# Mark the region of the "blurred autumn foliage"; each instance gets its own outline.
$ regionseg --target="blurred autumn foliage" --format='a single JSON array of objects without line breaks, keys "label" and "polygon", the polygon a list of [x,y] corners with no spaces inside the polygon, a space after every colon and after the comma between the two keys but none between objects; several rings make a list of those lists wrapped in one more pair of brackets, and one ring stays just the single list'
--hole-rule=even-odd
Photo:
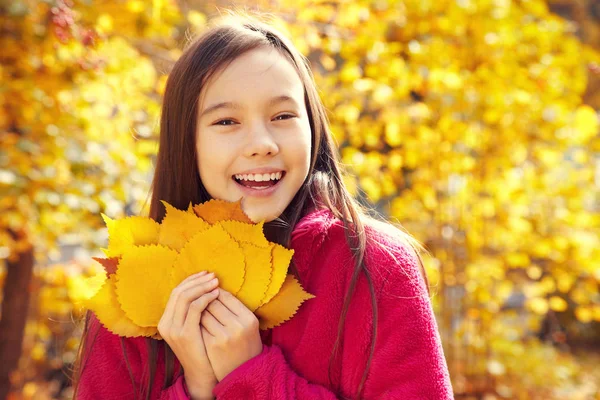
[{"label": "blurred autumn foliage", "polygon": [[[600,8],[594,0],[446,0],[330,1],[284,0],[247,3],[247,7],[274,12],[276,25],[291,36],[301,52],[309,58],[347,170],[347,185],[359,198],[402,225],[432,252],[425,260],[456,398],[599,399],[600,283],[600,142],[598,114],[600,99]],[[155,151],[161,95],[170,66],[176,60],[189,33],[199,32],[226,2],[155,0],[103,0],[94,2],[62,0],[0,0],[0,275],[4,290],[0,328],[0,399],[6,397],[10,381],[13,399],[69,398],[68,377],[80,334],[78,301],[87,289],[81,280],[100,266],[90,265],[91,254],[107,244],[100,211],[114,218],[144,212]],[[81,249],[79,258],[67,253],[73,248]]]}]

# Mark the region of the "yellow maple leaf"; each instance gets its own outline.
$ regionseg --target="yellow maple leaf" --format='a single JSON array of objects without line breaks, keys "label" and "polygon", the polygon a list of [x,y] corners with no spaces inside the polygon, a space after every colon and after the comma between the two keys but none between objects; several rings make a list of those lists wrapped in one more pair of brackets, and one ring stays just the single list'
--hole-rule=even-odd
[{"label": "yellow maple leaf", "polygon": [[288,274],[280,290],[269,302],[258,308],[255,312],[259,319],[260,329],[269,329],[279,325],[293,317],[300,306],[304,301],[316,297],[304,291],[300,284],[293,275]]},{"label": "yellow maple leaf", "polygon": [[194,214],[188,211],[184,211],[177,209],[164,201],[161,201],[164,205],[166,209],[166,215],[160,225],[158,243],[169,247],[175,250],[180,250],[191,237],[195,234],[210,227],[208,223]]},{"label": "yellow maple leaf", "polygon": [[89,299],[84,300],[85,306],[95,313],[98,319],[108,330],[117,335],[125,337],[134,337],[141,336],[150,337],[154,336],[158,333],[156,327],[149,327],[145,328],[137,325],[129,319],[121,308],[116,296],[116,275],[112,274],[104,283],[95,295]]},{"label": "yellow maple leaf", "polygon": [[178,255],[176,251],[161,245],[133,246],[124,252],[120,261],[116,274],[116,293],[121,308],[130,320],[141,327],[156,327],[162,315],[172,290],[175,286],[170,282],[171,269]]},{"label": "yellow maple leaf", "polygon": [[244,281],[245,269],[244,254],[239,244],[218,224],[193,236],[181,250],[172,270],[171,281],[175,285],[191,275],[203,271],[213,272],[219,280],[219,286],[233,294],[237,294]]},{"label": "yellow maple leaf", "polygon": [[271,281],[272,272],[271,261],[271,247],[262,248],[249,243],[240,243],[245,257],[246,279],[236,296],[249,310],[254,311],[260,306]]},{"label": "yellow maple leaf", "polygon": [[105,252],[108,257],[117,257],[121,255],[124,250],[133,245],[143,245],[157,243],[160,226],[157,222],[149,218],[138,216],[127,217],[119,220],[113,220],[103,214],[101,214],[108,228],[109,240],[109,244],[108,248]]},{"label": "yellow maple leaf", "polygon": [[277,293],[281,288],[286,278],[289,264],[293,255],[294,251],[286,248],[278,244],[273,244],[271,256],[272,258],[272,271],[271,280],[268,288],[260,303],[261,306],[269,302]]},{"label": "yellow maple leaf", "polygon": [[89,277],[81,276],[80,275],[68,276],[67,283],[69,297],[74,304],[75,305],[80,305],[88,299],[97,294],[101,287],[104,285],[107,275],[102,273],[98,273]]},{"label": "yellow maple leaf", "polygon": [[259,247],[269,247],[269,243],[264,236],[263,229],[264,222],[260,222],[256,224],[247,223],[234,220],[228,220],[226,221],[220,221],[216,223],[222,226],[227,233],[232,236],[232,238],[239,242],[252,244]]}]

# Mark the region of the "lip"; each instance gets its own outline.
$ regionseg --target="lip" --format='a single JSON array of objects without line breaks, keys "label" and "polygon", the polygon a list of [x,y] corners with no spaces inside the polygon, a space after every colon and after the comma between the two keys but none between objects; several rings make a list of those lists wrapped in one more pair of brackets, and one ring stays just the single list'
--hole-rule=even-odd
[{"label": "lip", "polygon": [[[262,198],[271,196],[275,191],[277,191],[286,174],[284,173],[281,179],[274,185],[265,189],[256,189],[242,185],[233,178],[232,179],[239,189],[243,192],[245,197],[255,197]],[[282,170],[277,170],[277,172]],[[263,173],[268,173],[267,171]]]},{"label": "lip", "polygon": [[237,175],[252,174],[268,174],[280,172],[285,172],[285,170],[279,168],[263,167],[262,168],[258,168],[245,171],[234,174],[233,176]]}]

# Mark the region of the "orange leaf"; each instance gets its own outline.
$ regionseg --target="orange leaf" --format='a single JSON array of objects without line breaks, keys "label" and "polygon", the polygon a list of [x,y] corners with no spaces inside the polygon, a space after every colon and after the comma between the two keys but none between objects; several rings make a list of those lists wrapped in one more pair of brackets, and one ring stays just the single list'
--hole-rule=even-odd
[{"label": "orange leaf", "polygon": [[116,272],[120,258],[121,257],[103,258],[93,257],[93,259],[101,264],[104,268],[105,269],[107,278]]},{"label": "orange leaf", "polygon": [[243,212],[241,204],[241,199],[236,202],[230,202],[217,199],[213,199],[204,203],[196,205],[193,208],[197,216],[212,224],[221,221],[228,220],[232,220],[249,223],[253,223],[253,221]]}]

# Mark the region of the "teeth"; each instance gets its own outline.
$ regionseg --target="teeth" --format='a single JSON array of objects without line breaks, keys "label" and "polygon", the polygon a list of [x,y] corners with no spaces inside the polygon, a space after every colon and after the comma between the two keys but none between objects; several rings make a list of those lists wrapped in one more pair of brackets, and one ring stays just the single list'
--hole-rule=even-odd
[{"label": "teeth", "polygon": [[264,181],[273,180],[277,180],[281,179],[282,175],[282,174],[281,170],[280,172],[268,174],[237,174],[233,176],[238,180],[253,181],[259,182]]}]

